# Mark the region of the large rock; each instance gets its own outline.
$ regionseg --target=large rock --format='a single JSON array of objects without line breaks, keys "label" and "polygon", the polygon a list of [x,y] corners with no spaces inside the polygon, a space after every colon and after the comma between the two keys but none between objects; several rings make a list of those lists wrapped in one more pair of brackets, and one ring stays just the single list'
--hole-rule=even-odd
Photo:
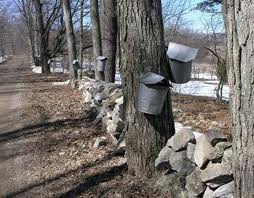
[{"label": "large rock", "polygon": [[107,111],[107,117],[112,118],[113,114],[113,112],[111,111]]},{"label": "large rock", "polygon": [[192,143],[188,143],[187,150],[187,156],[189,160],[195,163],[194,156],[195,149],[196,145]]},{"label": "large rock", "polygon": [[114,153],[118,155],[123,155],[125,154],[126,146],[125,138],[125,134],[121,134],[121,135],[118,141],[117,142],[116,149],[115,147]]},{"label": "large rock", "polygon": [[123,105],[123,96],[115,100],[116,104],[121,105]]},{"label": "large rock", "polygon": [[120,134],[123,130],[125,126],[125,123],[119,119],[117,121],[115,120],[111,120],[111,119],[107,121],[107,129],[106,127],[107,133],[113,134],[111,135],[116,135]]},{"label": "large rock", "polygon": [[107,97],[103,92],[101,93],[96,93],[94,96],[94,100],[99,104],[103,101],[101,100],[105,100]]},{"label": "large rock", "polygon": [[96,81],[95,83],[94,81],[93,88],[97,94],[98,93],[99,93],[103,91],[106,84],[106,82],[102,81]]},{"label": "large rock", "polygon": [[99,111],[99,113],[96,118],[98,121],[101,121],[104,116],[106,116],[107,112],[107,108],[104,106],[102,106]]},{"label": "large rock", "polygon": [[105,130],[107,128],[107,124],[109,120],[111,120],[108,116],[104,116],[102,119],[102,126]]},{"label": "large rock", "polygon": [[113,83],[107,83],[104,87],[103,93],[108,97],[109,97],[112,92],[118,88],[118,85],[117,85]]},{"label": "large rock", "polygon": [[176,152],[172,152],[172,154],[170,156],[170,164],[173,170],[177,171],[180,175],[186,176],[192,173],[195,169],[196,168],[194,163],[190,161],[187,157],[187,152],[185,149],[184,151]]},{"label": "large rock", "polygon": [[163,193],[167,195],[167,197],[178,198],[188,198],[188,193],[185,189],[185,178],[175,173],[171,173],[171,174],[164,175],[157,180],[155,186],[160,189]]},{"label": "large rock", "polygon": [[113,119],[113,121],[116,125],[116,131],[118,132],[122,132],[125,127],[125,123],[119,118],[117,119]]},{"label": "large rock", "polygon": [[231,147],[232,145],[231,143],[227,142],[220,142],[218,143],[213,147],[209,157],[209,160],[215,162],[221,162],[222,157],[224,152],[226,149]]},{"label": "large rock", "polygon": [[[117,125],[113,122],[112,124],[107,125],[106,131],[108,131],[106,132],[114,136],[118,136],[121,134],[115,129],[117,129]],[[111,121],[110,119],[108,122]]]},{"label": "large rock", "polygon": [[169,139],[168,140],[166,145],[171,148],[173,148],[173,140],[174,136],[173,136]]},{"label": "large rock", "polygon": [[107,103],[108,107],[112,108],[112,109],[114,108],[116,104],[116,100],[122,97],[123,95],[122,90],[118,88],[117,89],[113,91],[107,99],[108,100],[103,101],[106,103]]},{"label": "large rock", "polygon": [[96,148],[97,148],[101,146],[103,146],[107,144],[107,138],[105,137],[97,137],[95,142],[93,146]]},{"label": "large rock", "polygon": [[156,160],[155,159],[155,164],[156,170],[160,171],[169,170],[171,168],[170,161],[170,157],[173,152],[174,152],[173,149],[169,148],[170,147],[165,146],[160,152]]},{"label": "large rock", "polygon": [[91,80],[82,79],[80,82],[79,90],[85,90],[90,91],[93,87],[94,81],[96,80],[90,79]]},{"label": "large rock", "polygon": [[213,192],[215,191],[212,190],[208,187],[207,187],[204,193],[203,198],[213,198]]},{"label": "large rock", "polygon": [[116,116],[121,119],[124,120],[124,112],[123,101],[123,97],[118,98],[115,102],[116,102],[116,104],[113,110],[113,120],[115,116],[116,118]]},{"label": "large rock", "polygon": [[225,150],[222,158],[222,162],[221,162],[224,167],[226,167],[229,172],[233,174],[233,168],[232,163],[233,165],[232,160],[233,156],[233,152],[232,148]]},{"label": "large rock", "polygon": [[212,188],[216,188],[225,184],[233,180],[232,174],[228,171],[226,167],[219,163],[215,163],[217,164],[209,163],[206,169],[201,171],[201,177],[202,181],[208,185],[208,186]]},{"label": "large rock", "polygon": [[194,171],[194,172],[186,177],[186,184],[185,188],[189,191],[189,194],[194,196],[198,196],[204,192],[206,188],[206,186],[202,181],[200,176],[201,172],[198,168]]},{"label": "large rock", "polygon": [[175,151],[179,151],[187,148],[187,144],[190,142],[195,143],[195,138],[191,129],[187,128],[183,128],[181,129],[174,135],[173,140],[173,148]]},{"label": "large rock", "polygon": [[194,157],[195,163],[201,168],[208,162],[209,158],[212,148],[212,146],[208,140],[206,136],[201,136],[201,137],[197,139],[197,143],[195,148]]},{"label": "large rock", "polygon": [[84,91],[83,94],[84,98],[84,102],[87,103],[92,103],[93,99],[92,98],[92,94],[88,91]]},{"label": "large rock", "polygon": [[117,102],[115,101],[123,96],[122,89],[117,88],[117,89],[112,92],[109,97],[110,97],[110,100],[115,103]]},{"label": "large rock", "polygon": [[231,182],[226,184],[220,187],[214,191],[213,196],[215,198],[224,198],[229,197],[229,198],[233,196],[234,190],[234,181]]},{"label": "large rock", "polygon": [[208,139],[212,145],[213,146],[214,146],[219,142],[225,142],[227,141],[227,137],[221,132],[217,130],[213,129],[209,129],[207,133],[206,134],[206,135]]},{"label": "large rock", "polygon": [[69,86],[73,89],[75,89],[79,88],[79,83],[78,79],[72,79],[71,81],[70,79],[68,86]]}]

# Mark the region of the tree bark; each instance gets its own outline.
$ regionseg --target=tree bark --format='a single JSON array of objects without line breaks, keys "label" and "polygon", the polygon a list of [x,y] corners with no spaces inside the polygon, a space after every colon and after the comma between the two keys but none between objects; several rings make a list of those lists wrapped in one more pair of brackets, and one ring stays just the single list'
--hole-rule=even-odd
[{"label": "tree bark", "polygon": [[229,0],[224,0],[223,8],[226,27],[227,37],[228,57],[227,61],[228,67],[228,74],[231,94],[230,92],[231,115],[233,140],[234,160],[235,196],[237,198],[247,198],[254,197],[254,128],[254,116],[253,112],[254,104],[254,71],[253,67],[254,61],[253,51],[254,35],[253,36],[254,23],[253,18],[254,0],[237,0],[233,1]]},{"label": "tree bark", "polygon": [[82,67],[83,59],[83,44],[84,30],[84,26],[83,28],[84,24],[83,22],[84,20],[83,21],[84,15],[84,0],[80,0],[80,63]]},{"label": "tree bark", "polygon": [[163,30],[162,13],[161,0],[153,0],[149,1],[145,0],[119,0],[119,19],[121,52],[121,75],[123,79],[123,91],[126,108],[127,121],[126,126],[126,139],[128,166],[129,173],[133,175],[149,177],[153,175],[155,172],[154,162],[159,152],[166,142],[175,132],[172,112],[170,91],[166,100],[161,114],[157,116],[145,114],[137,111],[136,106],[137,92],[139,83],[137,78],[142,73],[151,71],[166,76],[167,67],[168,67],[165,50]]},{"label": "tree bark", "polygon": [[102,0],[101,3],[101,7],[102,13],[101,17],[102,37],[102,44],[103,52],[104,56],[108,58],[106,64],[105,77],[105,81],[108,82],[114,83],[115,82],[116,62],[117,42],[117,0]]},{"label": "tree bark", "polygon": [[33,17],[32,12],[31,6],[30,3],[32,2],[28,1],[29,2],[22,0],[21,2],[21,6],[20,10],[23,14],[25,21],[27,29],[28,34],[29,42],[31,48],[33,61],[36,66],[41,66],[39,65],[38,65],[36,60],[36,56],[38,56],[38,54],[36,51],[36,35],[37,31],[35,29],[37,28],[36,17]]},{"label": "tree bark", "polygon": [[[101,31],[100,24],[99,11],[98,0],[90,0],[90,11],[92,26],[92,32],[93,44],[94,62],[95,68],[96,66],[96,59],[98,56],[102,56],[102,50]],[[95,73],[97,81],[98,80],[103,80],[105,79],[104,72],[100,72],[95,69]]]},{"label": "tree bark", "polygon": [[39,39],[40,57],[41,61],[40,61],[42,65],[42,73],[45,74],[49,74],[50,72],[50,68],[48,64],[49,55],[48,52],[47,40],[45,32],[43,15],[42,10],[42,2],[41,4],[40,0],[33,0],[35,4],[36,14],[36,16],[38,24],[38,33]]},{"label": "tree bark", "polygon": [[78,77],[77,71],[78,70],[74,68],[73,64],[73,60],[76,60],[77,58],[77,52],[75,43],[75,39],[74,35],[72,19],[71,12],[70,1],[68,0],[62,0],[63,12],[64,12],[66,29],[67,37],[68,52],[70,68],[70,77],[73,79]]}]

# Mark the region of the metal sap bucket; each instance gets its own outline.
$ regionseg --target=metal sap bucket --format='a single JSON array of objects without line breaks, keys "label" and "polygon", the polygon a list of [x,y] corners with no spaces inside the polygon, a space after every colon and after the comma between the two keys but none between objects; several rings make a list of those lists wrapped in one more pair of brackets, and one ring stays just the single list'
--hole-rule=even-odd
[{"label": "metal sap bucket", "polygon": [[77,70],[81,69],[80,64],[78,60],[73,60],[73,67],[76,71]]},{"label": "metal sap bucket", "polygon": [[137,102],[137,107],[138,111],[145,113],[154,115],[158,115],[160,114],[164,104],[168,91],[170,87],[169,83],[165,78],[165,77],[159,75],[151,72],[148,72],[140,77],[139,80],[139,86]]},{"label": "metal sap bucket", "polygon": [[105,70],[105,69],[107,58],[103,56],[100,56],[96,58],[96,70],[100,72],[106,71]]},{"label": "metal sap bucket", "polygon": [[198,49],[193,48],[186,46],[174,43],[169,43],[167,54],[169,58],[169,60],[171,72],[170,78],[171,82],[181,84],[186,83],[190,80],[191,76],[192,66],[192,61],[196,58],[198,51]]}]

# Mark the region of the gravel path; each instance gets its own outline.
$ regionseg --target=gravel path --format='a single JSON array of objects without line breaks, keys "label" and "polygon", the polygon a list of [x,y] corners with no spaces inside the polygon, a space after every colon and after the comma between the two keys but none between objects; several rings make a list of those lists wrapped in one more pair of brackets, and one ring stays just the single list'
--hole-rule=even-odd
[{"label": "gravel path", "polygon": [[4,197],[8,194],[14,190],[19,187],[19,183],[17,175],[18,169],[17,163],[20,164],[22,163],[19,158],[14,156],[15,154],[14,150],[18,150],[19,145],[13,145],[11,141],[14,134],[18,133],[20,128],[21,128],[25,122],[25,118],[20,116],[23,104],[23,97],[28,90],[24,84],[20,80],[20,76],[22,75],[22,71],[20,69],[24,64],[24,57],[16,57],[3,64],[0,65],[0,185],[0,197]]},{"label": "gravel path", "polygon": [[[126,157],[121,156],[110,155],[114,146],[109,135],[99,125],[94,123],[94,113],[93,109],[83,103],[83,98],[82,93],[69,87],[51,85],[56,81],[66,81],[68,77],[62,74],[57,74],[46,76],[31,73],[28,62],[22,57],[16,57],[4,64],[0,65],[0,198],[12,197],[43,198],[50,198],[61,197],[65,198],[78,197],[90,198],[105,197],[113,198],[142,197],[159,197],[160,192],[152,188],[154,181],[146,183],[143,181],[134,181],[133,177],[127,175]],[[93,145],[97,137],[107,136],[108,144],[96,149]]]}]

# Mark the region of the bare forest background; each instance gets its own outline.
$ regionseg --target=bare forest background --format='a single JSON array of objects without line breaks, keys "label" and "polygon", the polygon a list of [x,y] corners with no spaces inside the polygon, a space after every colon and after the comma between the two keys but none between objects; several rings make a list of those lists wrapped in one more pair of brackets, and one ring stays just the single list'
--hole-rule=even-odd
[{"label": "bare forest background", "polygon": [[[0,17],[0,56],[25,54],[29,55],[33,58],[33,62],[38,65],[42,64],[38,59],[41,50],[45,51],[46,60],[54,58],[61,58],[65,67],[69,68],[66,32],[66,28],[64,18],[64,14],[59,0],[50,0],[38,1],[41,6],[43,26],[40,29],[38,18],[36,15],[36,1],[28,0],[1,0]],[[197,2],[189,0],[181,0],[175,1],[165,0],[162,1],[165,38],[165,47],[169,42],[173,42],[194,47],[199,49],[198,56],[194,63],[193,69],[194,77],[198,77],[199,73],[209,73],[213,75],[217,75],[223,85],[226,83],[225,54],[225,34],[223,20],[221,10],[221,5],[213,5],[212,7],[204,5],[203,1]],[[74,39],[77,52],[77,58],[84,63],[93,63],[93,43],[90,13],[90,0],[77,0],[75,1],[70,1],[70,6],[74,32]],[[107,48],[107,32],[103,26],[106,26],[105,16],[105,8],[103,8],[103,1],[99,2],[101,27],[103,51],[105,55]],[[193,12],[204,12],[204,17],[194,19],[199,21],[199,26],[197,29],[197,22],[193,23],[191,17]],[[119,63],[119,54],[117,49],[116,57],[117,56],[116,62]],[[43,43],[42,50],[39,41]],[[117,40],[117,46],[119,46],[119,40]],[[220,98],[220,94],[216,97]]]}]

